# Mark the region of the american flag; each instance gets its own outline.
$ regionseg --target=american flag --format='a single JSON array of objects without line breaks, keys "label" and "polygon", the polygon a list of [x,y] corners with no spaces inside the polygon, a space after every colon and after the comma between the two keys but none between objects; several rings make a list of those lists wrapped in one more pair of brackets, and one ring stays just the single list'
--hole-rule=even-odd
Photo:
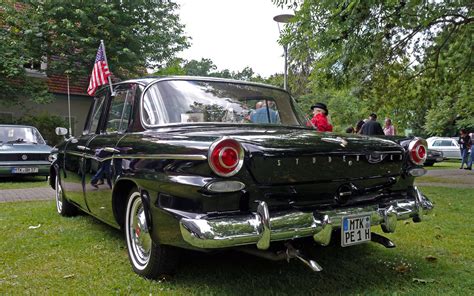
[{"label": "american flag", "polygon": [[105,55],[104,50],[102,42],[98,49],[94,65],[91,76],[90,81],[87,92],[90,96],[94,96],[95,93],[98,87],[107,83],[107,78],[111,75],[109,71],[107,63],[105,59]]}]

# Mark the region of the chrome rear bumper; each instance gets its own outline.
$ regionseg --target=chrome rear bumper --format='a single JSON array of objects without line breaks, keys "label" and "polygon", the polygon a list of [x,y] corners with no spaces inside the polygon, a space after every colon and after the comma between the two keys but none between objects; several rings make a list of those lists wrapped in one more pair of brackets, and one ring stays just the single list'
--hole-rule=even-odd
[{"label": "chrome rear bumper", "polygon": [[414,186],[414,200],[395,200],[388,203],[383,207],[376,205],[339,209],[328,211],[312,212],[290,211],[273,213],[270,217],[267,203],[260,201],[256,212],[248,215],[230,216],[216,218],[202,219],[198,218],[194,219],[184,218],[180,219],[180,229],[184,240],[194,247],[206,249],[232,247],[241,245],[256,244],[258,248],[264,250],[269,248],[271,242],[312,236],[316,242],[322,245],[326,245],[330,243],[332,231],[341,227],[341,221],[343,216],[360,215],[371,215],[371,225],[381,225],[384,232],[394,232],[398,221],[411,218],[416,222],[420,222],[425,214],[432,210],[433,204]]}]

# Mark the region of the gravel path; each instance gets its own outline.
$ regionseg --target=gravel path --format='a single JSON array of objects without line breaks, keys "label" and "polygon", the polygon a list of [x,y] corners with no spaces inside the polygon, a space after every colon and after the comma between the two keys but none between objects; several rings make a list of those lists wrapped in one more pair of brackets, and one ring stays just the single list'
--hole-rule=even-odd
[{"label": "gravel path", "polygon": [[42,187],[40,188],[18,189],[14,189],[0,190],[0,202],[24,201],[39,200],[45,200],[54,199],[54,194],[55,194],[53,189],[49,187]]}]

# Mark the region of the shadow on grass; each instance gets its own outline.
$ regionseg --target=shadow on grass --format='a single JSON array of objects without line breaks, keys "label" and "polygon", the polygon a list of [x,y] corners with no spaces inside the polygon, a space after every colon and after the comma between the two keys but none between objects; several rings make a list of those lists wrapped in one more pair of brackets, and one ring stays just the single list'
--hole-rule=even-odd
[{"label": "shadow on grass", "polygon": [[[289,263],[285,261],[271,261],[235,251],[228,251],[216,253],[204,254],[196,252],[185,252],[178,273],[172,281],[174,285],[185,287],[191,291],[197,290],[205,294],[217,291],[227,295],[259,294],[263,295],[274,294],[330,294],[377,293],[391,293],[397,291],[402,291],[413,284],[412,280],[417,268],[431,268],[430,263],[426,262],[415,256],[401,254],[394,249],[387,249],[374,243],[344,248],[339,246],[321,247],[315,247],[311,255],[323,268],[322,272],[317,273],[312,271],[297,259],[292,259]],[[201,291],[203,286],[210,289]]]},{"label": "shadow on grass", "polygon": [[[146,281],[152,290],[165,285],[167,291],[179,294],[228,295],[304,295],[322,294],[326,295],[343,294],[373,294],[377,295],[398,293],[419,294],[441,293],[453,294],[457,293],[449,287],[453,282],[450,276],[443,278],[445,274],[456,275],[456,266],[449,262],[430,262],[425,259],[425,255],[411,248],[409,244],[399,248],[389,249],[375,243],[371,243],[342,248],[335,239],[333,244],[327,247],[315,246],[309,250],[310,257],[318,262],[323,268],[323,272],[313,272],[296,258],[289,261],[271,261],[233,250],[218,251],[209,253],[182,250],[180,265],[176,275],[168,281]],[[126,248],[122,233],[107,226],[92,217],[84,216],[85,220],[92,221],[97,232],[122,242],[124,252]],[[427,283],[414,282],[414,279],[428,280]],[[464,289],[457,282],[458,290]],[[398,238],[399,243],[403,244],[403,239]],[[432,279],[436,279],[434,283],[430,283]]]}]

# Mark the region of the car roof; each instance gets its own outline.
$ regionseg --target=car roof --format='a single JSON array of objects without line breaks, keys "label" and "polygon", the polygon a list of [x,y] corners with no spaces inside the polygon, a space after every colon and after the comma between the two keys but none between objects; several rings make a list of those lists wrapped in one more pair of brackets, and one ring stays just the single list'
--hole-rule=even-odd
[{"label": "car roof", "polygon": [[32,128],[36,128],[36,127],[28,125],[24,125],[8,124],[0,124],[0,127],[17,127]]},{"label": "car roof", "polygon": [[455,140],[454,138],[448,137],[439,137],[435,136],[437,137],[431,137],[426,140]]},{"label": "car roof", "polygon": [[151,76],[147,77],[132,79],[122,81],[115,84],[137,83],[146,86],[152,83],[160,81],[173,80],[193,81],[214,82],[225,82],[230,83],[251,85],[264,87],[269,88],[277,89],[286,92],[286,90],[276,86],[267,84],[247,81],[237,80],[233,79],[212,77],[194,76]]}]

